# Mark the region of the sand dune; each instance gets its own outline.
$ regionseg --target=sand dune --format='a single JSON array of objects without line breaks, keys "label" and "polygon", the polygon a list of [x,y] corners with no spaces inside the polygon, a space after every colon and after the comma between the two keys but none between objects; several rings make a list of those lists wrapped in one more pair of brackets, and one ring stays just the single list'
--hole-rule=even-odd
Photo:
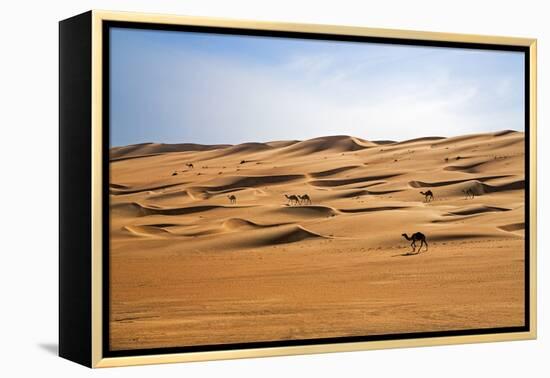
[{"label": "sand dune", "polygon": [[301,226],[283,226],[261,232],[261,234],[244,241],[244,245],[251,247],[258,247],[282,244],[293,243],[310,239],[324,239],[326,237],[306,229]]},{"label": "sand dune", "polygon": [[460,183],[471,181],[480,182],[485,182],[485,181],[498,179],[510,177],[509,175],[501,175],[497,176],[490,176],[474,177],[463,179],[445,181],[427,182],[418,181],[414,180],[409,182],[409,185],[414,188],[436,187],[447,186],[455,184]]},{"label": "sand dune", "polygon": [[517,180],[497,185],[482,184],[483,192],[486,193],[490,193],[503,191],[516,190],[523,190],[525,187],[525,180],[521,179],[523,180]]},{"label": "sand dune", "polygon": [[208,211],[212,210],[229,209],[229,210],[242,209],[254,206],[231,206],[231,207],[223,205],[207,205],[176,207],[162,207],[149,205],[145,205],[135,202],[130,203],[119,203],[111,206],[111,211],[117,215],[130,215],[136,217],[154,215],[176,216]]},{"label": "sand dune", "polygon": [[[442,138],[432,144],[432,148],[440,148],[446,146],[458,146],[459,148],[465,145],[469,145],[470,143],[477,142],[487,141],[491,137],[495,137],[494,133],[492,134],[472,134],[459,136],[448,138]],[[502,135],[507,135],[506,133]]]},{"label": "sand dune", "polygon": [[373,212],[383,211],[398,210],[405,209],[408,207],[404,206],[382,206],[380,207],[356,208],[346,209],[339,209],[340,212],[345,213],[354,213]]},{"label": "sand dune", "polygon": [[318,178],[323,177],[330,176],[353,170],[359,167],[361,167],[357,165],[354,165],[350,166],[346,166],[327,170],[318,172],[313,172],[309,174],[311,177]]},{"label": "sand dune", "polygon": [[476,173],[479,171],[476,169],[489,161],[485,160],[484,161],[462,165],[451,165],[447,166],[443,169],[453,171],[462,171],[468,173]]},{"label": "sand dune", "polygon": [[276,148],[286,147],[293,144],[300,142],[301,141],[295,140],[285,140],[281,141],[275,141],[264,143],[267,145]]},{"label": "sand dune", "polygon": [[313,180],[309,182],[310,185],[322,187],[327,187],[342,186],[352,184],[369,182],[382,180],[401,175],[398,173],[393,174],[384,174],[372,176],[356,177],[355,178],[337,179]]},{"label": "sand dune", "polygon": [[525,224],[523,221],[522,223],[518,223],[510,224],[499,226],[499,228],[505,231],[515,231],[524,230],[525,228]]},{"label": "sand dune", "polygon": [[142,144],[139,144],[128,146],[110,148],[110,158],[115,161],[130,158],[142,157],[156,155],[166,153],[175,152],[206,151],[229,147],[229,145],[205,145],[189,143],[175,144],[146,143]]},{"label": "sand dune", "polygon": [[278,215],[291,218],[291,217],[306,218],[323,218],[335,216],[339,213],[335,208],[327,206],[313,205],[307,205],[303,206],[299,206],[295,207],[291,206],[284,206],[272,212]]},{"label": "sand dune", "polygon": [[283,155],[300,155],[313,154],[323,152],[346,152],[362,150],[368,148],[378,146],[374,143],[370,142],[361,139],[348,136],[331,136],[329,137],[322,137],[296,143],[282,149],[279,153]]},{"label": "sand dune", "polygon": [[494,157],[494,156],[488,159],[486,157],[481,160],[467,164],[454,165],[450,165],[444,168],[445,170],[456,171],[460,171],[473,174],[487,172],[509,171],[511,167],[516,167],[516,169],[521,169],[521,164],[523,161],[523,155],[516,155],[514,156]]},{"label": "sand dune", "polygon": [[[214,179],[209,186],[205,186],[201,188],[211,191],[223,192],[231,189],[253,187],[261,187],[271,185],[275,185],[305,178],[305,175],[270,175],[268,176],[238,176],[228,177],[221,179]],[[196,189],[201,187],[194,187]]]},{"label": "sand dune", "polygon": [[135,225],[133,226],[125,226],[122,230],[128,231],[131,235],[138,236],[142,236],[151,237],[164,234],[170,234],[164,227],[154,226],[146,226],[148,225],[141,226]]},{"label": "sand dune", "polygon": [[110,184],[110,194],[115,195],[123,195],[139,193],[144,192],[150,192],[154,191],[163,190],[174,187],[179,186],[186,183],[177,182],[179,183],[167,184],[162,184],[157,186],[133,187],[129,187],[124,185]]},{"label": "sand dune", "polygon": [[449,212],[450,215],[470,215],[483,213],[488,212],[495,212],[508,211],[511,209],[500,207],[489,206],[483,205],[475,205],[473,206],[469,206],[464,208],[460,208],[453,211]]},{"label": "sand dune", "polygon": [[[112,350],[242,342],[512,326],[524,324],[523,299],[525,212],[524,133],[504,131],[447,138],[428,136],[405,141],[370,141],[350,136],[321,137],[303,141],[290,140],[234,145],[165,144],[151,143],[111,148],[110,214],[111,218],[111,344]],[[411,255],[410,243],[400,235],[420,231],[427,236],[429,251]],[[432,190],[435,200],[427,202],[420,191]],[[310,201],[296,202],[289,196],[307,194]],[[475,197],[464,194],[469,189]]]},{"label": "sand dune", "polygon": [[394,145],[401,145],[418,143],[422,143],[426,142],[430,143],[430,142],[442,140],[447,139],[443,137],[433,136],[431,137],[421,137],[394,143]]},{"label": "sand dune", "polygon": [[259,224],[245,219],[235,218],[231,218],[223,222],[223,227],[229,230],[255,229],[270,227],[275,227],[288,224],[288,223],[264,224]]},{"label": "sand dune", "polygon": [[274,149],[274,147],[266,143],[247,142],[237,145],[228,147],[221,149],[217,149],[205,156],[207,158],[204,160],[210,160],[222,158],[229,158],[233,156],[241,155],[245,154],[249,156]]}]

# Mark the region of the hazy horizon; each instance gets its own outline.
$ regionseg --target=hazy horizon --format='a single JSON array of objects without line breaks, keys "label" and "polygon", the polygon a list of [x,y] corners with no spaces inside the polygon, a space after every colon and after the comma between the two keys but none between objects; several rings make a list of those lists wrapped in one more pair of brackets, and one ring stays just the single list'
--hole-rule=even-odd
[{"label": "hazy horizon", "polygon": [[[332,135],[320,135],[305,139],[288,139],[266,140],[246,140],[235,143],[203,143],[184,141],[173,141],[169,142],[153,141],[147,141],[122,145],[115,145],[111,144],[111,148],[115,148],[122,147],[145,144],[186,144],[209,145],[237,145],[251,143],[266,143],[284,141],[293,141],[300,142],[318,138],[337,137],[346,137],[359,138],[369,142],[382,142],[386,141],[399,142],[405,142],[416,138],[405,139],[401,140],[391,139],[371,139],[359,137],[354,135],[340,134],[334,134]],[[418,139],[427,138],[450,138],[456,136],[473,135],[477,133],[471,133],[469,134],[463,134],[450,136],[440,135],[427,135],[423,137],[417,137]],[[479,133],[484,134],[498,133],[504,131],[509,131],[506,129],[501,130],[495,130]],[[524,133],[524,130],[510,130],[512,131]]]},{"label": "hazy horizon", "polygon": [[427,136],[451,136],[507,130],[524,131],[524,53],[433,47],[427,47],[327,41],[113,28],[111,32],[111,101],[110,106],[111,146],[151,143],[235,144],[281,140],[303,140],[332,135],[348,135],[368,140],[404,140]]}]

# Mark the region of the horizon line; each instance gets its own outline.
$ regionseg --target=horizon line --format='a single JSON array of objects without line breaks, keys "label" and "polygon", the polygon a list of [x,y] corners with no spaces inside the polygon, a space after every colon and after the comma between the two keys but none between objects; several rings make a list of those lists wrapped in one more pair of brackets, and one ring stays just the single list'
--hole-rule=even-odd
[{"label": "horizon line", "polygon": [[408,142],[430,138],[437,139],[445,139],[465,136],[486,135],[502,133],[523,133],[526,131],[521,131],[509,129],[503,129],[488,132],[474,133],[470,133],[451,136],[425,136],[401,140],[385,139],[379,139],[371,140],[351,135],[343,134],[326,135],[305,139],[281,139],[262,141],[245,141],[237,143],[214,143],[210,144],[197,142],[179,142],[169,143],[156,141],[152,142],[143,142],[124,145],[113,146],[109,146],[109,149],[122,148],[134,146],[149,145],[185,145],[183,144],[202,146],[223,146],[228,147],[246,144],[263,144],[277,142],[294,142],[296,143],[308,141],[316,139],[340,137],[349,138],[355,138],[366,142],[377,143],[381,142],[392,143],[401,143]]}]

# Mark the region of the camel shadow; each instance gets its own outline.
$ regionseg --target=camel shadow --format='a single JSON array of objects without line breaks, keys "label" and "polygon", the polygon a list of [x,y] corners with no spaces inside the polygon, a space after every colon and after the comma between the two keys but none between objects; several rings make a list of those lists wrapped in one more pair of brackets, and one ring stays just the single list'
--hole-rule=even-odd
[{"label": "camel shadow", "polygon": [[420,252],[408,252],[406,253],[394,255],[391,257],[404,257],[415,256],[420,254]]},{"label": "camel shadow", "polygon": [[392,255],[392,257],[404,257],[415,256],[426,253],[428,251],[419,251],[417,252],[411,251],[403,253],[400,254]]}]

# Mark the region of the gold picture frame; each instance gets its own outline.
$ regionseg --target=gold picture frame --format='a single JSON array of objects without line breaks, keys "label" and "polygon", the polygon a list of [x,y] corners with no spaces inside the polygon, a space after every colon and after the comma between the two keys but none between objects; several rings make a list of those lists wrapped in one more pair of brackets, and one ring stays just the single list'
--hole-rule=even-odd
[{"label": "gold picture frame", "polygon": [[[536,39],[372,28],[362,27],[253,21],[94,10],[60,23],[60,85],[61,171],[61,185],[64,199],[61,203],[61,239],[66,240],[68,233],[88,235],[86,239],[62,241],[60,249],[60,356],[91,367],[104,367],[290,355],[425,346],[535,339],[537,334],[536,279],[536,211],[537,207],[536,136],[537,93],[536,86]],[[419,338],[410,338],[369,341],[252,348],[119,356],[106,356],[105,350],[103,294],[105,288],[104,263],[104,225],[105,217],[103,200],[105,185],[103,173],[105,145],[103,137],[105,60],[104,50],[105,26],[107,22],[150,24],[172,26],[180,25],[274,32],[311,33],[322,35],[349,36],[430,42],[512,46],[524,48],[528,54],[528,79],[529,165],[529,220],[529,234],[525,236],[529,246],[527,263],[528,279],[528,329],[520,332],[493,333]],[[89,210],[87,223],[77,224],[70,220],[78,216],[69,209],[82,196],[75,186],[73,194],[66,179],[79,169],[84,171],[80,189],[90,185],[89,192],[90,196],[83,205]],[[68,153],[90,154],[82,164],[72,168],[66,160],[70,160],[63,148],[76,138],[81,138],[88,149],[80,152],[66,148]],[[82,72],[67,73],[75,59],[81,59],[84,74],[89,69],[89,76],[83,78]],[[89,128],[83,127],[81,132],[69,129],[76,122],[89,122]],[[79,101],[83,111],[74,113],[74,101]],[[82,96],[73,90],[75,83],[80,85]],[[69,255],[85,251],[80,259]],[[79,350],[78,343],[86,344]],[[90,314],[82,317],[82,313]]]}]

